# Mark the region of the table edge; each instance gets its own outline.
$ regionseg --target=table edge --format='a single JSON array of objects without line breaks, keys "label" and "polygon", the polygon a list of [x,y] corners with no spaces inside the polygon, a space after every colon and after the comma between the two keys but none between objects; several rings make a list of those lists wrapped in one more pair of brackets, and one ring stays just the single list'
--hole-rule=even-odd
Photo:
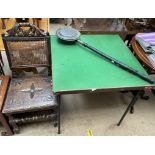
[{"label": "table edge", "polygon": [[72,90],[66,90],[56,91],[52,91],[56,94],[61,94],[59,95],[64,94],[76,94],[85,93],[89,93],[104,92],[109,92],[120,91],[124,91],[139,90],[152,90],[150,89],[155,88],[155,85],[144,85],[146,86],[131,87],[124,87],[108,88],[90,89]]}]

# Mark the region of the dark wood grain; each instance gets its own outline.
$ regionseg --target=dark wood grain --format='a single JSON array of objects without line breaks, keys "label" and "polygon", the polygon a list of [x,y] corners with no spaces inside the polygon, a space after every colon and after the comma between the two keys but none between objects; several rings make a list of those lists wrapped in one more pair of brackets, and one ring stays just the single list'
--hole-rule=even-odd
[{"label": "dark wood grain", "polygon": [[154,71],[155,71],[155,66],[153,66],[153,65],[148,58],[148,54],[145,53],[145,52],[136,40],[135,37],[134,37],[131,42],[132,47],[135,54],[138,58],[140,60],[141,60],[144,65],[150,69]]}]

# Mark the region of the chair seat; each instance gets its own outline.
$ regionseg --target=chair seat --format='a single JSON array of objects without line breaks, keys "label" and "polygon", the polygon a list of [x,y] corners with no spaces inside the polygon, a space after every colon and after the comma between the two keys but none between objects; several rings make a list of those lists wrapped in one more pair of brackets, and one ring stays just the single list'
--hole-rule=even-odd
[{"label": "chair seat", "polygon": [[51,79],[50,75],[49,77],[38,76],[34,76],[32,77],[16,78],[12,78],[8,92],[5,105],[2,112],[6,114],[22,113],[34,111],[45,110],[57,106],[57,104],[55,96],[52,91]]}]

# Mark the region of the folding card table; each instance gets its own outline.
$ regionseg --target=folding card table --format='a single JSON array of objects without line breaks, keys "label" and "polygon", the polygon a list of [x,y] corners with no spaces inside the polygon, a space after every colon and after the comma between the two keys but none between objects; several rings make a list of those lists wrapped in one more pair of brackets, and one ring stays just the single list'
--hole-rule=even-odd
[{"label": "folding card table", "polygon": [[[64,44],[58,40],[57,36],[53,35],[51,36],[52,58],[52,69],[53,91],[57,96],[60,105],[60,96],[64,94],[86,93],[101,92],[126,91],[130,91],[133,93],[133,97],[122,117],[117,125],[120,125],[123,119],[129,110],[132,114],[134,105],[138,98],[145,90],[150,89],[155,86],[155,84],[151,84],[128,72],[124,70],[104,59],[92,52],[76,43],[72,45],[68,45]],[[121,38],[117,35],[81,35],[80,41],[81,40],[98,49],[118,60],[119,60],[133,68],[148,76],[148,75],[144,69],[125,44]],[[60,125],[59,127],[59,133],[60,131]]]}]

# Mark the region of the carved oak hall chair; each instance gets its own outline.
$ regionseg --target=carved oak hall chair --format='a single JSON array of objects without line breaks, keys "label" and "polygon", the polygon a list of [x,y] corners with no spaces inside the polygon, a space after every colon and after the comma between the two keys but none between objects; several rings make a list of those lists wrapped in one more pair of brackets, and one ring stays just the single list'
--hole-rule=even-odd
[{"label": "carved oak hall chair", "polygon": [[[58,126],[58,130],[60,126],[59,115],[59,104],[57,104],[57,100],[55,96],[52,91],[51,74],[51,56],[50,37],[48,33],[45,33],[34,25],[29,23],[20,23],[11,28],[5,36],[3,33],[2,37],[7,55],[8,61],[9,61],[9,65],[12,71],[12,77],[5,105],[3,109],[3,113],[8,116],[10,125],[12,126],[15,133],[19,133],[19,129],[18,125],[21,123],[26,123],[34,121],[53,120],[54,126]],[[42,67],[47,68],[47,74],[39,73],[37,75],[35,70],[34,75],[29,75],[24,71],[34,71],[34,68],[38,72],[38,68]]]}]

